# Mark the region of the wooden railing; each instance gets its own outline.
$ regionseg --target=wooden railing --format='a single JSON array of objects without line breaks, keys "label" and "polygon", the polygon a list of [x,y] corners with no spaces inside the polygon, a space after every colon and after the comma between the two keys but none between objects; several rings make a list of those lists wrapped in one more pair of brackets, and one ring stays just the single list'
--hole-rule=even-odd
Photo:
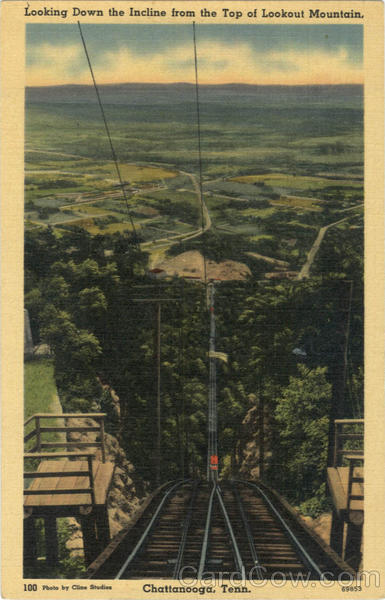
[{"label": "wooden railing", "polygon": [[[29,454],[36,452],[40,454],[43,449],[69,448],[89,448],[93,447],[101,449],[102,461],[104,464],[106,458],[105,445],[105,432],[104,425],[105,413],[72,413],[50,414],[41,413],[35,414],[25,421],[24,426],[25,427],[34,420],[35,428],[23,437],[25,443],[36,437],[36,441],[32,448],[27,449]],[[100,441],[89,442],[87,441],[64,441],[60,440],[52,442],[44,441],[43,436],[47,433],[70,433],[77,432],[85,433],[98,432],[100,435]],[[47,419],[68,419],[71,418],[81,419],[90,418],[97,422],[97,426],[71,426],[65,424],[61,426],[54,425],[50,426],[46,426],[42,424]],[[56,452],[54,456],[58,456]],[[37,458],[35,453],[34,457]]]},{"label": "wooden railing", "polygon": [[363,457],[359,457],[355,455],[346,455],[345,459],[346,458],[349,462],[348,488],[347,501],[347,509],[349,513],[351,507],[351,503],[353,500],[364,501],[364,494],[353,494],[352,492],[354,483],[358,483],[363,484],[365,479],[360,475],[358,476],[354,471],[357,464],[363,467]]},{"label": "wooden railing", "polygon": [[[364,501],[364,493],[357,493],[357,487],[355,487],[355,493],[353,493],[353,484],[364,484],[363,470],[364,462],[364,419],[335,419],[334,442],[334,454],[333,467],[341,467],[345,461],[348,465],[347,511],[349,515],[352,501]],[[354,441],[354,444],[347,444],[356,447],[352,448],[346,447],[346,441]],[[362,474],[357,468],[362,467]]]},{"label": "wooden railing", "polygon": [[[358,460],[363,460],[364,455],[363,450],[364,434],[363,430],[364,424],[364,419],[338,419],[333,423],[335,424],[334,435],[334,449],[333,466],[336,467],[341,466],[344,458],[351,461],[353,457]],[[347,448],[344,443],[349,440],[353,440],[358,443],[355,444],[356,448]]]},{"label": "wooden railing", "polygon": [[62,471],[54,470],[47,472],[34,471],[24,472],[24,478],[31,479],[53,477],[73,477],[75,476],[88,477],[89,481],[89,487],[73,489],[75,488],[56,489],[58,488],[32,490],[28,489],[24,489],[24,495],[28,496],[35,495],[70,494],[90,494],[91,498],[91,503],[95,505],[95,489],[92,462],[95,457],[94,453],[88,452],[41,453],[30,452],[23,455],[25,459],[39,459],[76,458],[87,458],[88,469],[84,470]]}]

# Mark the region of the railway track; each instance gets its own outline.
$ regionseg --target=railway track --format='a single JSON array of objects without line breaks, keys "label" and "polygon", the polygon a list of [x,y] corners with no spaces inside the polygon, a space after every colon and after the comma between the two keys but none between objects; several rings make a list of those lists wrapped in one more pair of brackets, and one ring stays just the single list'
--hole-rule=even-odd
[{"label": "railway track", "polygon": [[84,577],[94,579],[139,579],[158,578],[182,580],[201,580],[208,576],[226,579],[255,580],[290,577],[304,577],[315,580],[320,579],[325,572],[331,580],[349,569],[330,548],[318,540],[299,520],[287,505],[277,495],[262,484],[241,481],[207,482],[184,480],[163,486],[145,508],[135,525],[123,530],[88,568]]}]

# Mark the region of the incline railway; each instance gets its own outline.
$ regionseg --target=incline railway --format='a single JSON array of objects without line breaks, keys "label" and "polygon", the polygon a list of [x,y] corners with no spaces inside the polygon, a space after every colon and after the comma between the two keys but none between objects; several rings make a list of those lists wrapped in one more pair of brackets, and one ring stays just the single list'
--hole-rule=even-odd
[{"label": "incline railway", "polygon": [[135,522],[122,530],[89,567],[85,575],[88,579],[140,579],[159,578],[186,581],[204,581],[209,577],[236,580],[263,580],[304,577],[313,580],[324,578],[335,579],[343,573],[349,574],[353,572],[330,548],[318,540],[299,520],[290,508],[271,490],[261,483],[232,480],[208,483],[203,481],[183,480],[163,485],[150,499]]},{"label": "incline railway", "polygon": [[[170,579],[182,581],[205,581],[209,578],[246,581],[287,579],[302,580],[341,579],[345,575],[350,581],[354,572],[338,555],[305,526],[287,503],[261,481],[220,480],[218,452],[218,419],[216,359],[227,360],[227,355],[216,351],[216,328],[214,304],[215,284],[213,280],[208,281],[203,240],[202,250],[204,266],[203,291],[206,297],[210,321],[208,337],[209,381],[207,423],[207,464],[206,481],[187,479],[165,483],[152,494],[126,527],[109,543],[107,497],[113,466],[104,478],[103,499],[96,503],[94,473],[99,471],[93,467],[91,454],[85,454],[89,463],[88,470],[73,469],[73,463],[63,467],[62,477],[54,481],[54,489],[48,488],[49,479],[59,474],[41,469],[33,475],[44,480],[38,489],[25,490],[27,496],[49,496],[49,502],[40,501],[32,507],[29,499],[25,530],[28,534],[28,518],[33,513],[47,519],[47,532],[55,531],[57,514],[65,514],[63,506],[53,505],[52,495],[91,494],[91,505],[85,500],[76,504],[73,499],[70,506],[80,511],[85,552],[91,557],[94,543],[99,542],[98,551],[104,548],[97,558],[90,563],[84,577],[90,579]],[[201,204],[201,234],[210,227],[210,218],[203,200],[198,82],[195,26],[193,22],[194,50],[196,81],[199,167],[199,196]],[[101,100],[95,80],[80,23],[79,30],[97,95],[120,185],[132,226],[134,244],[139,244]],[[160,364],[159,360],[157,417],[158,433],[157,439],[159,472],[161,456],[160,447]],[[82,479],[77,489],[71,490],[64,480],[70,476]],[[27,434],[26,442],[34,435],[40,436],[40,419],[48,415],[36,415],[36,430]],[[99,414],[101,439],[104,434],[104,414]],[[57,560],[57,548],[49,552],[53,565]],[[351,482],[358,483],[364,480],[356,475]],[[66,430],[62,428],[42,428],[48,431]],[[67,442],[61,445],[72,447],[79,443]],[[75,455],[66,453],[59,456],[67,459]],[[160,340],[160,310],[159,312],[158,340]],[[141,301],[163,301],[163,299],[146,299]],[[352,501],[362,497],[350,494]],[[65,510],[70,501],[65,497]],[[72,427],[72,431],[79,431],[79,427]],[[36,455],[47,459],[47,454]],[[47,547],[51,543],[47,534]],[[41,446],[39,437],[37,448]],[[95,446],[100,442],[87,445]]]}]

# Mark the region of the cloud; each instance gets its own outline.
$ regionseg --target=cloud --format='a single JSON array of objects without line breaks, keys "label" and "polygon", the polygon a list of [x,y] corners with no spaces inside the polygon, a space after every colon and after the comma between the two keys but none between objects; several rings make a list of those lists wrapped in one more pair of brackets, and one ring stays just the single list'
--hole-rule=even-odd
[{"label": "cloud", "polygon": [[57,45],[46,43],[32,46],[31,52],[28,52],[26,73],[27,85],[55,85],[72,83],[76,83],[78,79],[83,79],[87,76],[88,68],[85,59],[83,49],[78,45]]},{"label": "cloud", "polygon": [[[347,50],[342,47],[336,52],[314,49],[307,52],[270,50],[265,52],[257,51],[246,43],[218,42],[206,42],[200,44],[198,48],[199,80],[201,84],[209,83],[216,84],[224,83],[273,84],[287,85],[363,83],[363,72],[361,64],[352,61]],[[191,44],[182,44],[157,53],[149,54],[141,54],[123,47],[116,51],[105,52],[91,57],[97,83],[146,82],[160,83],[195,82],[193,50]],[[90,84],[91,80],[82,46],[58,46],[47,44],[41,44],[28,56],[30,64],[27,70],[27,85],[48,85],[72,83]]]}]

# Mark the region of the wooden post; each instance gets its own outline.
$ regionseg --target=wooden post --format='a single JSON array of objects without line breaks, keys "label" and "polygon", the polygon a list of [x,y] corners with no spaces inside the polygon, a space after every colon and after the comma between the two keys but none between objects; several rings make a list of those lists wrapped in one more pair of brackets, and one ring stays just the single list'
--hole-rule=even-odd
[{"label": "wooden post", "polygon": [[36,538],[35,521],[32,516],[25,516],[23,523],[23,550],[24,566],[32,566],[35,564],[37,557],[37,549]]},{"label": "wooden post", "polygon": [[334,423],[334,451],[333,462],[333,466],[336,467],[338,466],[339,454],[338,455],[339,445],[339,426],[341,426],[337,423]]},{"label": "wooden post", "polygon": [[161,347],[161,302],[176,302],[180,300],[180,298],[134,298],[133,302],[157,302],[157,308],[156,315],[157,325],[156,338],[154,337],[154,343],[155,347],[154,358],[156,357],[157,387],[156,416],[156,434],[154,453],[154,462],[156,477],[156,483],[159,487],[161,478],[161,386],[160,369]]},{"label": "wooden post", "polygon": [[56,517],[52,516],[44,518],[45,537],[46,555],[46,559],[47,565],[51,567],[55,567],[58,563],[58,543],[57,528]]},{"label": "wooden post", "polygon": [[160,370],[161,358],[161,304],[159,301],[157,308],[157,381],[157,403],[156,407],[157,423],[156,457],[156,485],[159,486],[161,478],[161,374]]},{"label": "wooden post", "polygon": [[[178,426],[178,433],[180,448],[181,470],[182,479],[185,479],[185,455],[186,451],[185,444],[185,406],[184,383],[184,345],[183,324],[184,318],[183,301],[180,306],[180,312],[179,317],[180,321],[178,347],[178,370],[180,374],[181,396],[180,395],[181,403],[181,415],[177,414]],[[182,294],[182,298],[184,298],[184,278],[181,279]]]},{"label": "wooden post", "polygon": [[[333,366],[330,367],[329,375],[333,383],[332,396],[332,400],[329,415],[328,448],[327,466],[334,466],[333,462],[334,456],[334,420],[343,418],[346,413],[345,398],[345,389],[347,369],[347,361],[349,342],[350,318],[353,288],[352,287],[352,281],[341,280],[341,282],[349,285],[346,294],[341,294],[340,299],[341,304],[345,301],[345,306],[340,307],[341,317],[336,327],[334,336],[335,340],[335,358]],[[341,314],[346,314],[345,320]]]},{"label": "wooden post", "polygon": [[345,548],[344,559],[350,566],[356,570],[359,570],[362,555],[361,552],[362,528],[362,525],[356,525],[349,522],[347,528],[347,532]]},{"label": "wooden post", "polygon": [[93,506],[95,503],[95,488],[94,484],[93,467],[93,456],[87,456],[89,480],[91,491],[91,500]]},{"label": "wooden post", "polygon": [[105,463],[106,458],[105,445],[105,436],[104,421],[104,417],[101,417],[100,424],[101,447],[102,458],[102,462]]},{"label": "wooden post", "polygon": [[85,515],[80,517],[83,539],[84,554],[85,562],[87,566],[92,563],[98,554],[98,542],[96,534],[95,512],[93,510],[89,515]]},{"label": "wooden post", "polygon": [[259,395],[258,418],[259,426],[258,424],[259,432],[259,479],[263,479],[264,475],[264,400],[261,394]]},{"label": "wooden post", "polygon": [[332,517],[331,529],[330,534],[330,546],[341,558],[343,554],[343,541],[344,525],[344,521],[339,517],[337,512],[335,508],[333,508]]},{"label": "wooden post", "polygon": [[36,438],[36,448],[37,452],[41,452],[41,439],[40,422],[40,418],[39,416],[35,416],[35,420]]},{"label": "wooden post", "polygon": [[187,476],[190,477],[192,472],[191,469],[190,461],[189,442],[189,429],[187,426],[185,429],[185,462],[187,465]]},{"label": "wooden post", "polygon": [[353,281],[350,281],[349,291],[347,316],[346,320],[345,333],[344,347],[343,354],[343,363],[342,384],[342,388],[341,399],[343,407],[343,411],[345,412],[345,392],[347,375],[348,367],[348,353],[349,341],[350,329],[351,311],[352,305],[353,285]]},{"label": "wooden post", "polygon": [[353,482],[353,476],[354,466],[355,462],[354,459],[350,459],[349,462],[348,481],[347,502],[347,510],[348,518],[350,517],[349,516],[351,501]]},{"label": "wooden post", "polygon": [[107,546],[110,541],[110,533],[109,520],[107,506],[103,505],[96,508],[96,520],[97,536],[100,548],[100,552]]}]

